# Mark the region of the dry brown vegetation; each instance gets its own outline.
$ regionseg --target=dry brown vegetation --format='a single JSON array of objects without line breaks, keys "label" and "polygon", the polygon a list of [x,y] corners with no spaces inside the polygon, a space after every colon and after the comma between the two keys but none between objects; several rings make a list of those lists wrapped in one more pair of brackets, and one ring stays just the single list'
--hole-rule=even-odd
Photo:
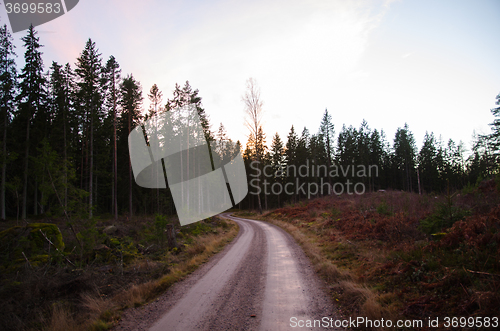
[{"label": "dry brown vegetation", "polygon": [[497,316],[500,299],[500,199],[496,182],[491,180],[482,183],[477,187],[452,195],[439,196],[390,191],[348,196],[318,198],[271,211],[257,218],[276,224],[291,233],[310,258],[317,271],[330,285],[331,295],[339,304],[341,312],[346,316],[362,316],[372,319],[425,319],[431,317],[460,316]]},{"label": "dry brown vegetation", "polygon": [[71,233],[63,224],[59,223],[66,244],[65,255],[74,266],[61,257],[57,258],[53,250],[45,262],[31,263],[32,257],[28,255],[27,260],[10,264],[6,261],[1,265],[2,271],[0,293],[0,322],[2,330],[105,330],[117,323],[124,308],[141,306],[161,294],[173,284],[192,272],[212,255],[219,251],[236,236],[239,227],[233,222],[214,217],[179,229],[177,236],[178,248],[161,248],[154,234],[154,219],[149,218],[114,223],[119,230],[111,235],[105,235],[102,231],[112,221],[101,221],[95,224],[96,234],[94,248],[81,255],[75,247],[78,243],[71,241]]}]

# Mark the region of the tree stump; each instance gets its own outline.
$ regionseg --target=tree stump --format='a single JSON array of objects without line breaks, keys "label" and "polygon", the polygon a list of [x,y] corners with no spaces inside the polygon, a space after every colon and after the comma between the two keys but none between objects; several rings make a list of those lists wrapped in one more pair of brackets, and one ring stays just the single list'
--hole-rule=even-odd
[{"label": "tree stump", "polygon": [[167,240],[169,249],[170,248],[175,248],[177,247],[176,236],[174,225],[175,224],[167,224],[166,228]]}]

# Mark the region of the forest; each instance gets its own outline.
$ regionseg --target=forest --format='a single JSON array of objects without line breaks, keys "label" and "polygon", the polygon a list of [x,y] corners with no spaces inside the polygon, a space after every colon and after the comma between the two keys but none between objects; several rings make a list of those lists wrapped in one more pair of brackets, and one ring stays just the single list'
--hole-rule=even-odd
[{"label": "forest", "polygon": [[[331,116],[342,109],[318,110],[318,128],[291,127],[287,137],[266,134],[262,124],[265,115],[257,81],[250,78],[242,98],[248,132],[248,142],[232,141],[222,123],[211,123],[209,113],[204,108],[200,91],[187,81],[175,85],[171,99],[163,99],[163,93],[156,84],[144,92],[140,82],[131,74],[123,74],[118,59],[111,55],[106,60],[90,38],[73,64],[52,62],[49,67],[42,62],[43,44],[32,26],[23,38],[24,66],[18,69],[12,35],[5,24],[0,30],[0,158],[1,162],[0,203],[0,317],[3,329],[104,330],[118,323],[124,310],[150,302],[219,251],[238,234],[237,226],[216,216],[180,228],[170,190],[143,188],[136,184],[129,154],[128,137],[131,130],[157,115],[188,105],[196,109],[207,144],[224,157],[241,153],[245,164],[249,193],[236,207],[243,216],[264,218],[288,229],[312,256],[318,272],[336,289],[339,279],[349,283],[333,295],[345,308],[363,312],[363,298],[384,313],[394,312],[421,319],[422,307],[432,307],[431,311],[449,313],[454,306],[458,315],[478,311],[481,317],[498,307],[498,281],[477,281],[471,277],[498,277],[498,260],[489,258],[498,254],[498,180],[500,141],[500,94],[496,96],[497,107],[492,110],[491,134],[475,136],[470,150],[463,142],[443,141],[438,134],[427,132],[420,146],[406,122],[392,136],[363,122],[358,126],[334,123]],[[373,257],[374,247],[387,249],[387,256]],[[368,292],[364,281],[385,291]],[[332,255],[342,270],[333,265]]]},{"label": "forest", "polygon": [[[134,215],[176,214],[169,189],[147,189],[139,187],[134,181],[128,150],[127,137],[132,129],[157,114],[190,104],[195,104],[207,141],[223,144],[231,141],[222,123],[215,130],[203,106],[200,92],[186,81],[183,86],[176,84],[172,99],[163,100],[163,94],[155,83],[144,98],[141,83],[131,74],[123,75],[118,61],[112,54],[106,61],[90,38],[74,64],[52,62],[48,69],[42,60],[43,46],[34,28],[30,28],[24,38],[24,68],[17,68],[11,34],[5,25],[0,30],[1,155],[2,169],[1,178],[0,219],[26,219],[30,217],[59,217],[92,219],[95,215],[117,219],[120,214],[130,217]],[[494,116],[491,135],[476,135],[471,151],[467,150],[463,142],[444,141],[432,132],[427,133],[419,149],[408,124],[399,127],[392,140],[383,130],[372,129],[365,120],[358,127],[343,125],[340,129],[332,122],[331,111],[325,110],[316,133],[292,126],[286,139],[276,134],[269,138],[260,124],[262,103],[256,82],[250,79],[247,90],[256,100],[243,97],[248,115],[249,138],[245,147],[238,141],[246,166],[250,194],[238,205],[240,209],[268,209],[280,207],[287,203],[330,194],[354,194],[380,190],[401,190],[420,193],[439,193],[461,189],[497,173],[500,132],[500,107],[491,110]],[[285,191],[286,183],[292,183],[296,189]],[[373,170],[370,174],[358,172],[360,168]],[[344,189],[347,182],[352,183],[351,192]],[[149,100],[149,108],[145,109],[145,99]],[[329,189],[322,190],[326,182]],[[495,100],[500,104],[500,94]],[[337,169],[336,175],[330,170]]]}]

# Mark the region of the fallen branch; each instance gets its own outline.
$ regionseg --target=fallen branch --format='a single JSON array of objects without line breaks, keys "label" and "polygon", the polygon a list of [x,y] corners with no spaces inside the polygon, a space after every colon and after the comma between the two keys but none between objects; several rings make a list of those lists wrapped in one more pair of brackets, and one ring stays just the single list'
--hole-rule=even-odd
[{"label": "fallen branch", "polygon": [[356,247],[358,246],[354,243],[348,240],[346,240],[346,242]]},{"label": "fallen branch", "polygon": [[58,252],[64,257],[67,262],[74,266],[76,265],[74,264],[63,254],[49,238],[45,235],[41,229],[39,229],[39,230],[47,241],[55,248],[57,252]]},{"label": "fallen branch", "polygon": [[29,267],[32,268],[32,266],[25,254],[23,250],[22,254],[24,257]]},{"label": "fallen branch", "polygon": [[485,272],[475,271],[463,268],[465,269],[463,270],[467,270],[465,271],[476,274],[480,274],[492,276],[500,277],[500,275],[496,274],[489,273]]},{"label": "fallen branch", "polygon": [[83,251],[83,244],[78,237],[76,232],[73,226],[70,222],[70,219],[67,213],[65,206],[62,202],[55,186],[49,169],[47,167],[47,171],[50,178],[52,187],[57,198],[63,210],[67,223],[69,224],[72,231],[77,241],[80,245],[81,249],[80,255],[80,259],[82,259]]}]

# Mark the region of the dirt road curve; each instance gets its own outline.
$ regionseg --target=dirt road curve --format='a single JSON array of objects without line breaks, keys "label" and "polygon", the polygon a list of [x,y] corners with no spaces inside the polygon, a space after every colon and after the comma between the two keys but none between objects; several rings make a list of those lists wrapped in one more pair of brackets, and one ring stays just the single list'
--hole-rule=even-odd
[{"label": "dirt road curve", "polygon": [[324,317],[336,318],[336,310],[322,287],[322,283],[316,276],[303,252],[288,234],[275,226],[262,222],[234,217],[224,214],[222,216],[232,219],[240,225],[240,232],[233,242],[184,281],[175,285],[161,298],[145,307],[130,310],[124,313],[121,323],[114,330],[149,330],[153,331],[180,330],[309,330],[315,328],[299,327],[300,321],[313,320],[320,320]]}]

